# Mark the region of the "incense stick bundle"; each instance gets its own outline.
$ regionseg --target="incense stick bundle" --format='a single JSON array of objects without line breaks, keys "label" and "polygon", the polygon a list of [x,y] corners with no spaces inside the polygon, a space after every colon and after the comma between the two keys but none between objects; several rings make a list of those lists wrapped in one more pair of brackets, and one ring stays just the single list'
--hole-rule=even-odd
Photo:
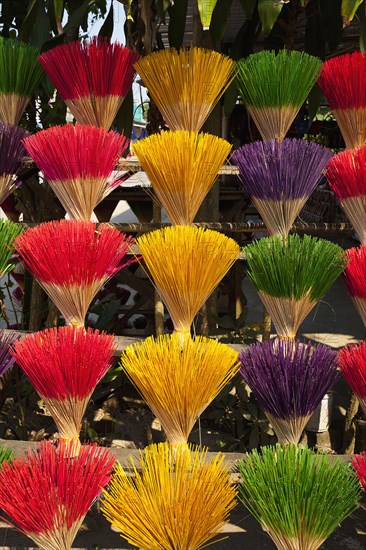
[{"label": "incense stick bundle", "polygon": [[175,332],[189,334],[191,325],[195,316],[238,257],[240,250],[238,245],[234,240],[214,231],[188,226],[174,226],[151,232],[141,236],[137,240],[138,246],[151,277],[170,314],[174,327]]},{"label": "incense stick bundle", "polygon": [[4,277],[8,273],[14,268],[16,264],[13,258],[14,250],[14,242],[17,237],[22,233],[23,229],[21,225],[1,218],[0,221],[0,278]]},{"label": "incense stick bundle", "polygon": [[76,220],[71,221],[61,220],[41,224],[37,227],[28,229],[25,233],[17,238],[14,244],[16,251],[24,262],[26,266],[58,308],[68,324],[79,326],[84,326],[84,320],[88,309],[92,301],[98,292],[111,277],[122,268],[132,263],[124,257],[134,242],[132,237],[128,237],[105,223],[98,226],[92,222]]},{"label": "incense stick bundle", "polygon": [[49,441],[41,441],[39,450],[29,450],[25,455],[9,464],[5,464],[0,472],[0,507],[9,516],[13,526],[22,533],[31,538],[38,547],[44,550],[70,550],[75,537],[89,509],[104,487],[110,480],[115,459],[114,455],[107,449],[92,445],[82,445],[79,456],[71,460],[68,457],[67,446],[61,442],[57,448]]},{"label": "incense stick bundle", "polygon": [[228,521],[229,513],[235,505],[235,488],[231,481],[228,468],[224,463],[224,456],[219,454],[212,459],[208,458],[207,451],[181,445],[171,446],[166,443],[147,447],[144,453],[140,451],[140,473],[133,458],[129,460],[128,469],[133,471],[133,476],[127,474],[118,462],[112,482],[104,492],[102,503],[102,512],[111,524],[121,531],[121,536],[136,547],[152,550],[166,550],[183,549],[198,550],[218,541],[213,539],[221,534],[222,529]]},{"label": "incense stick bundle", "polygon": [[187,338],[182,345],[179,335],[174,334],[162,336],[156,339],[149,337],[144,342],[127,347],[121,358],[121,366],[161,423],[170,443],[186,443],[190,433],[197,419],[209,404],[218,394],[238,370],[237,352],[225,345],[204,337],[199,337],[194,340]]},{"label": "incense stick bundle", "polygon": [[333,157],[329,162],[326,171],[326,175],[329,185],[339,200],[342,207],[353,226],[361,242],[366,245],[366,145],[357,149],[346,150]]},{"label": "incense stick bundle", "polygon": [[366,279],[366,245],[362,245],[356,249],[356,247],[346,250],[346,267],[343,275],[348,291],[359,314],[366,328],[366,287],[365,283]]},{"label": "incense stick bundle", "polygon": [[31,334],[12,345],[12,354],[23,371],[44,401],[55,422],[62,440],[75,442],[73,450],[77,452],[82,418],[95,387],[105,374],[112,364],[115,347],[114,337],[97,330],[69,327],[54,328]]},{"label": "incense stick bundle", "polygon": [[267,416],[273,427],[280,444],[292,443],[297,444],[308,421],[324,396],[338,379],[337,364],[337,353],[327,346],[320,344],[314,347],[311,343],[289,340],[273,340],[253,345],[239,354],[241,365],[240,373],[256,397],[260,406]]},{"label": "incense stick bundle", "polygon": [[366,414],[366,342],[363,342],[358,345],[351,345],[341,349],[338,356],[340,369],[350,387],[358,399],[365,414]]},{"label": "incense stick bundle", "polygon": [[321,60],[303,52],[282,50],[278,52],[264,50],[239,61],[238,66],[239,70],[237,80],[239,91],[250,115],[253,119],[264,141],[275,138],[281,140],[285,137],[293,121],[319,76],[322,64]]},{"label": "incense stick bundle", "polygon": [[278,237],[263,238],[249,245],[244,248],[244,253],[249,266],[248,275],[258,292],[260,297],[272,319],[279,337],[294,339],[302,322],[314,306],[324,295],[344,269],[345,265],[345,255],[341,247],[331,242],[305,235],[301,238],[297,235],[290,235],[285,239]]},{"label": "incense stick bundle", "polygon": [[333,112],[339,126],[347,148],[355,148],[364,144],[366,139],[366,90],[364,84],[366,77],[366,56],[361,52],[354,52],[332,58],[324,63],[322,72],[318,82]]},{"label": "incense stick bundle", "polygon": [[235,77],[235,62],[229,58],[217,52],[200,48],[181,48],[179,52],[173,49],[158,51],[144,57],[135,63],[135,67],[149,91],[150,96],[159,109],[167,125],[173,130],[182,130],[199,131],[212,110]]},{"label": "incense stick bundle", "polygon": [[256,450],[251,454],[247,454],[245,460],[238,461],[241,478],[241,482],[239,491],[240,499],[269,535],[279,550],[317,550],[344,519],[354,512],[361,497],[361,489],[357,479],[349,463],[339,461],[331,462],[327,455],[316,454],[309,449],[293,445],[282,447],[278,444],[275,448],[262,446],[261,454]]},{"label": "incense stick bundle", "polygon": [[244,188],[250,195],[270,234],[275,235],[287,235],[300,211],[315,188],[332,154],[330,150],[308,141],[295,139],[285,139],[281,142],[273,140],[264,143],[260,141],[246,145],[235,151],[232,158],[234,162],[240,169],[240,178]]},{"label": "incense stick bundle", "polygon": [[43,53],[39,58],[40,63],[49,77],[56,87],[77,122],[109,129],[116,115],[132,85],[135,75],[133,65],[137,60],[139,55],[116,42],[112,43],[104,38],[96,37],[88,41],[65,43]]},{"label": "incense stick bundle", "polygon": [[174,225],[191,225],[205,197],[215,181],[220,167],[224,162],[231,149],[231,145],[227,141],[209,134],[179,130],[155,134],[143,140],[134,143],[133,150],[150,181],[157,197]]},{"label": "incense stick bundle", "polygon": [[0,377],[4,376],[6,373],[15,362],[15,358],[11,355],[10,350],[10,346],[16,342],[20,338],[20,334],[15,332],[15,331],[0,329]]},{"label": "incense stick bundle", "polygon": [[359,454],[354,456],[352,460],[352,465],[356,472],[359,480],[364,490],[366,490],[366,452],[364,451]]},{"label": "incense stick bundle", "polygon": [[28,44],[11,39],[7,39],[0,37],[0,120],[5,123],[17,125],[23,113],[40,82],[43,75],[42,67],[38,64],[37,57],[40,50]]},{"label": "incense stick bundle", "polygon": [[27,138],[24,142],[26,148],[42,172],[71,219],[80,219],[90,221],[94,208],[120,184],[121,179],[111,180],[112,173],[119,159],[128,147],[129,140],[113,131],[108,132],[103,128],[88,126],[68,124],[64,126],[55,126]]},{"label": "incense stick bundle", "polygon": [[21,183],[18,176],[22,166],[22,161],[26,154],[26,151],[21,141],[28,135],[22,128],[8,124],[4,124],[0,123],[0,206],[4,201]]}]

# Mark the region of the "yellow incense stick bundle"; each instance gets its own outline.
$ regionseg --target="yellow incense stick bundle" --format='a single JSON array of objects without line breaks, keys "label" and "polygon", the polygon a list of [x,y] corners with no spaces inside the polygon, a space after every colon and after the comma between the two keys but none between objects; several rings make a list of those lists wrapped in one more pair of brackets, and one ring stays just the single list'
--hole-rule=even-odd
[{"label": "yellow incense stick bundle", "polygon": [[194,317],[238,257],[240,250],[239,245],[232,239],[215,231],[189,226],[175,226],[162,229],[145,234],[137,239],[137,243],[146,265],[156,287],[170,314],[176,332],[189,333]]},{"label": "yellow incense stick bundle", "polygon": [[134,144],[133,149],[143,169],[148,176],[157,197],[174,225],[190,225],[193,221],[202,202],[215,181],[219,169],[225,160],[231,149],[231,145],[226,141],[218,137],[208,134],[180,130],[155,134]]},{"label": "yellow incense stick bundle", "polygon": [[128,469],[132,471],[133,475],[126,474],[121,465],[117,464],[112,482],[104,492],[104,498],[102,502],[102,512],[113,525],[121,531],[121,536],[127,539],[129,543],[143,550],[197,550],[207,546],[221,532],[228,519],[229,513],[235,505],[235,488],[231,481],[228,469],[224,462],[224,456],[219,454],[209,461],[206,450],[191,449],[185,445],[170,446],[166,443],[147,447],[144,452],[140,451],[140,473],[133,457],[129,459]]},{"label": "yellow incense stick bundle", "polygon": [[194,48],[186,49],[182,48],[179,52],[173,49],[156,52],[142,58],[134,65],[148,89],[151,97],[158,107],[170,129],[175,130],[181,129],[199,131],[219,99],[236,76],[236,66],[233,60],[217,52],[200,48]]},{"label": "yellow incense stick bundle", "polygon": [[170,443],[185,443],[198,417],[238,370],[238,353],[229,347],[209,338],[199,337],[194,340],[188,338],[182,343],[178,334],[162,336],[156,339],[150,337],[141,343],[129,346],[122,355],[121,362],[123,368],[162,425]]}]

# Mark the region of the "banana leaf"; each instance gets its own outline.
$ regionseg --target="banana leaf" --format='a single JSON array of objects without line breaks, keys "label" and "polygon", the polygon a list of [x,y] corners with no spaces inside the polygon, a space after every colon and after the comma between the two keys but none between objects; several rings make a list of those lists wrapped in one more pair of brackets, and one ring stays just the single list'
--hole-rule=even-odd
[{"label": "banana leaf", "polygon": [[259,16],[261,21],[263,34],[268,37],[272,29],[278,18],[284,4],[278,0],[259,0],[258,4],[258,8]]},{"label": "banana leaf", "polygon": [[342,0],[341,10],[341,14],[343,19],[343,25],[344,27],[348,26],[354,17],[358,8],[364,1],[365,0]]}]

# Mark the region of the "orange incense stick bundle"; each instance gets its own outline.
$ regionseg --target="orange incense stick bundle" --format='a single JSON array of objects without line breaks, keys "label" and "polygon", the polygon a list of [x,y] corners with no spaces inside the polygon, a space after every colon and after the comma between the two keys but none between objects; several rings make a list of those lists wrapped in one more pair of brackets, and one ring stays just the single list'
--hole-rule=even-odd
[{"label": "orange incense stick bundle", "polygon": [[197,419],[238,370],[237,352],[227,346],[209,338],[198,337],[194,340],[186,338],[183,343],[177,334],[161,336],[157,339],[147,338],[144,342],[127,347],[121,358],[122,367],[132,381],[162,425],[170,443],[186,443],[190,433]]},{"label": "orange incense stick bundle", "polygon": [[231,145],[226,141],[216,136],[208,134],[178,130],[153,135],[143,140],[134,143],[133,149],[143,169],[147,174],[157,197],[174,225],[191,225],[205,197],[214,183],[221,166],[224,162],[231,149]]},{"label": "orange incense stick bundle", "polygon": [[62,220],[41,224],[37,227],[29,229],[17,238],[14,244],[14,248],[24,262],[26,266],[58,308],[69,325],[83,326],[86,313],[93,299],[109,278],[135,260],[127,260],[125,257],[133,243],[133,239],[106,224],[97,225],[93,222],[76,220],[70,221]]},{"label": "orange incense stick bundle", "polygon": [[333,157],[328,163],[326,171],[326,175],[329,185],[339,200],[342,207],[353,226],[361,242],[366,245],[366,145],[355,149],[346,150]]},{"label": "orange incense stick bundle", "polygon": [[200,48],[181,48],[179,52],[173,49],[166,49],[155,52],[140,59],[135,66],[151,96],[171,130],[184,130],[199,131],[212,110],[218,101],[235,77],[235,61],[217,52]]},{"label": "orange incense stick bundle", "polygon": [[62,441],[57,448],[49,441],[42,441],[39,450],[30,450],[22,457],[14,460],[9,464],[4,464],[0,472],[0,507],[10,519],[5,520],[34,541],[37,546],[44,550],[70,550],[76,535],[90,507],[110,480],[115,459],[114,455],[108,449],[92,445],[82,446],[79,455],[72,459],[68,459],[68,448]]},{"label": "orange incense stick bundle", "polygon": [[344,273],[344,280],[347,286],[350,295],[363,322],[366,328],[366,245],[361,245],[360,247],[356,247],[346,250],[346,265]]},{"label": "orange incense stick bundle", "polygon": [[108,39],[96,37],[89,41],[65,43],[43,53],[39,58],[40,63],[58,90],[62,98],[79,124],[88,124],[109,129],[132,84],[135,74],[133,65],[140,56],[136,53],[116,42],[112,44]]},{"label": "orange incense stick bundle", "polygon": [[113,336],[101,333],[97,330],[69,327],[62,327],[49,329],[29,335],[14,344],[11,351],[13,356],[45,403],[57,426],[62,440],[78,442],[81,422],[90,398],[96,386],[110,367],[113,361],[113,355],[116,348]]},{"label": "orange incense stick bundle", "polygon": [[240,249],[238,244],[232,239],[215,231],[189,226],[174,226],[151,232],[141,236],[137,239],[137,243],[146,265],[153,281],[170,314],[176,332],[189,335],[192,322],[196,314],[239,256]]},{"label": "orange incense stick bundle", "polygon": [[94,209],[100,202],[120,184],[120,179],[111,179],[112,173],[122,155],[128,147],[129,140],[113,131],[108,132],[103,128],[97,128],[93,126],[73,125],[68,124],[64,126],[55,126],[35,134],[24,140],[25,147],[42,172],[71,219],[77,219],[90,220]]},{"label": "orange incense stick bundle", "polygon": [[332,58],[324,63],[322,72],[318,82],[324,94],[327,99],[337,121],[346,144],[346,148],[355,148],[364,144],[366,139],[366,89],[365,85],[366,75],[366,55],[361,52],[354,52]]}]

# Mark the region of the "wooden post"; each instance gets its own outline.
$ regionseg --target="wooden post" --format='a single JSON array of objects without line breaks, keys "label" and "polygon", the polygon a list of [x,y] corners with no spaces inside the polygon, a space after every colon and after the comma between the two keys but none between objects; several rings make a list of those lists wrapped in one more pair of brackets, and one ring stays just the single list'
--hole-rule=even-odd
[{"label": "wooden post", "polygon": [[[154,304],[155,331],[155,336],[159,336],[164,334],[164,305],[157,291],[155,289]],[[161,223],[161,208],[154,199],[153,202],[153,223]]]}]

